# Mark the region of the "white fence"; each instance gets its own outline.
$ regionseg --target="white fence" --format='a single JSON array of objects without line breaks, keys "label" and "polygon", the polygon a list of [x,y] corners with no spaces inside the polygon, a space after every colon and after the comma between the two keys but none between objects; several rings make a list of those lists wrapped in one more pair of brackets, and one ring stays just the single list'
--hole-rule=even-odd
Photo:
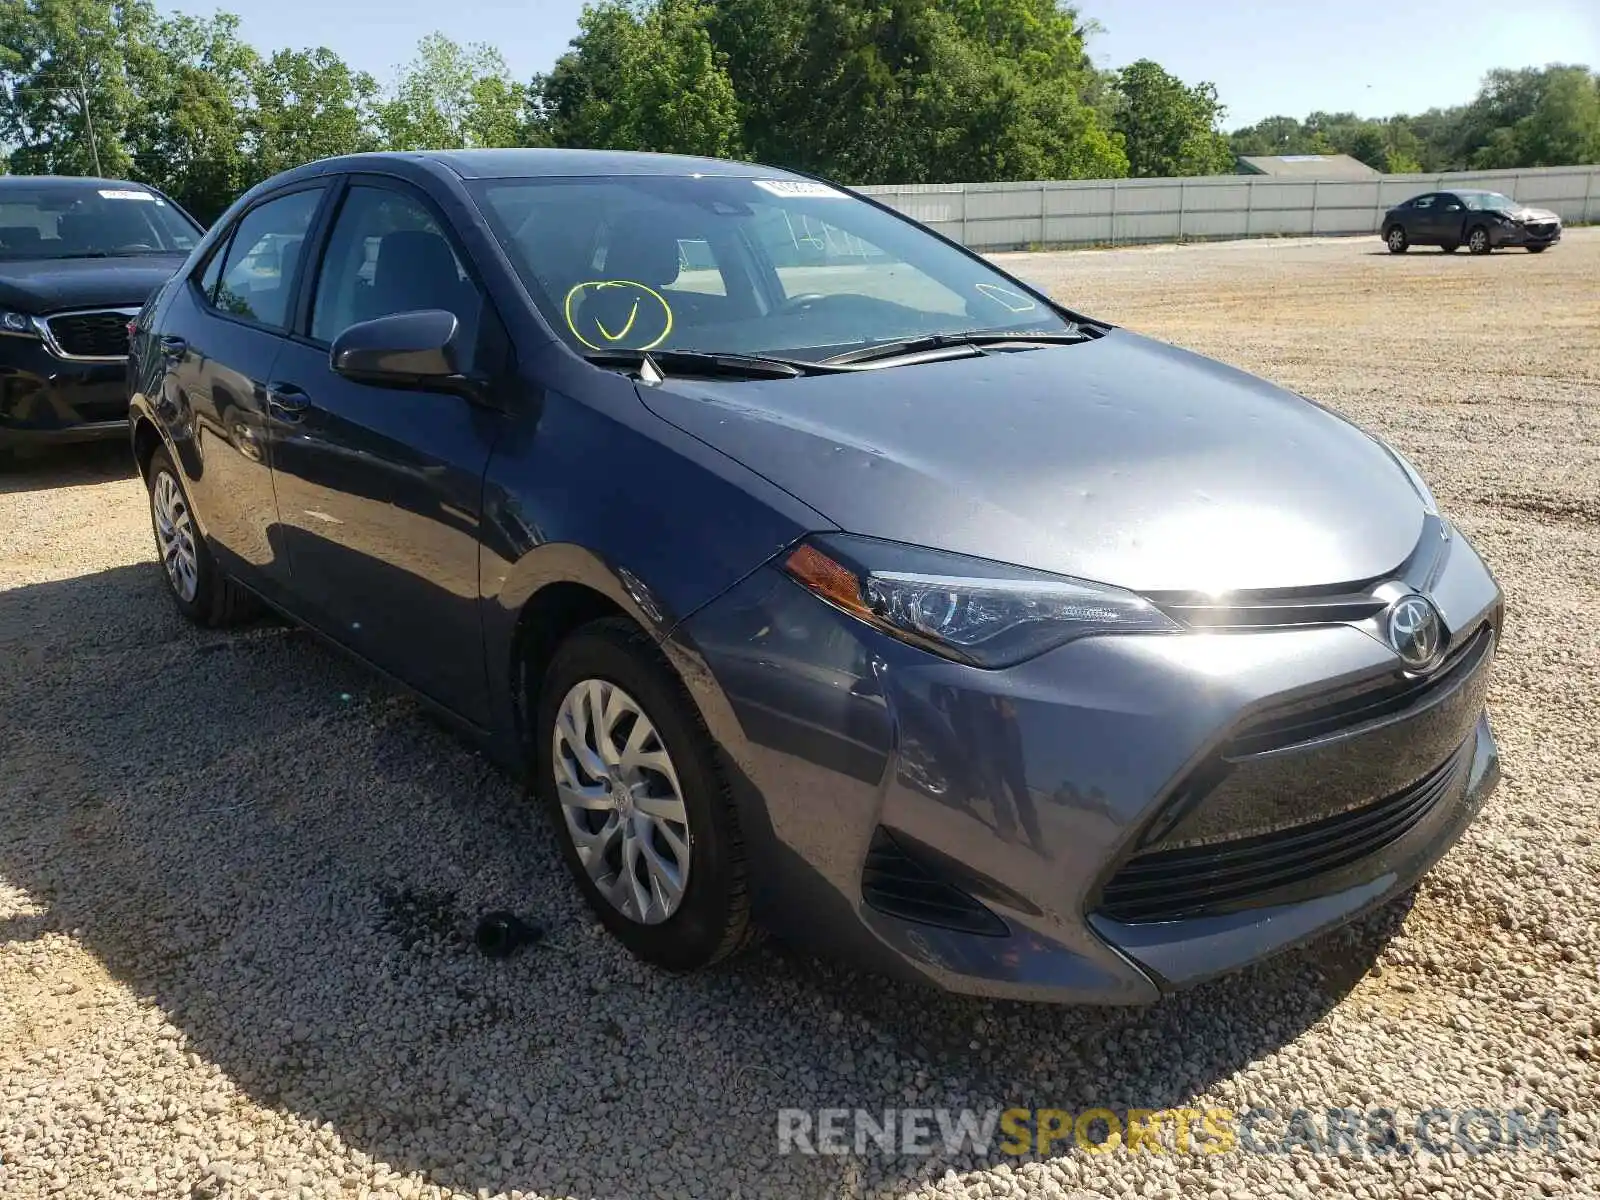
[{"label": "white fence", "polygon": [[1503,192],[1526,204],[1551,209],[1567,223],[1600,222],[1600,165],[1470,173],[1382,176],[1364,180],[1318,180],[1247,176],[965,184],[881,185],[858,189],[978,251],[1066,245],[1178,241],[1187,239],[1376,233],[1385,210],[1418,193],[1472,187]]}]

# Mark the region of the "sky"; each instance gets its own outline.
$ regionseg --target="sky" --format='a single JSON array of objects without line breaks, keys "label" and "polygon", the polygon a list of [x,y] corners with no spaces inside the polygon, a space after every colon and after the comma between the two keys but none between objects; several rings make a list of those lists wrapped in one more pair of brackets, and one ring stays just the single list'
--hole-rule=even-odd
[{"label": "sky", "polygon": [[[1575,61],[1600,69],[1600,0],[1392,0],[1388,5],[1345,0],[1078,0],[1079,12],[1105,28],[1089,45],[1097,65],[1115,67],[1149,57],[1190,84],[1205,79],[1217,84],[1229,129],[1280,114],[1303,117],[1312,111],[1353,111],[1364,116],[1383,116],[1466,102],[1489,69]],[[425,34],[437,30],[461,42],[484,41],[498,46],[518,79],[548,69],[576,32],[582,0],[465,0],[442,7],[433,0],[157,0],[163,9],[208,13],[219,7],[242,16],[244,37],[261,49],[326,45],[385,83]]]}]

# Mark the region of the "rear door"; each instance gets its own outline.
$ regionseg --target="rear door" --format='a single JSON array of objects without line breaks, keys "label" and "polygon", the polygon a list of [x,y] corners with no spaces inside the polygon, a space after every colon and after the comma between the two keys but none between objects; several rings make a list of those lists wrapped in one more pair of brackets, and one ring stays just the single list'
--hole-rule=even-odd
[{"label": "rear door", "polygon": [[1460,197],[1454,194],[1441,193],[1436,197],[1434,227],[1437,240],[1445,244],[1461,244],[1464,240],[1464,229],[1468,213],[1464,203]]},{"label": "rear door", "polygon": [[228,569],[252,585],[274,593],[288,580],[288,566],[273,538],[277,515],[264,435],[269,401],[266,386],[280,351],[304,255],[304,242],[328,190],[322,184],[267,196],[243,213],[194,276],[182,285],[162,319],[160,349],[166,361],[164,391],[182,413],[179,465],[208,541]]},{"label": "rear door", "polygon": [[307,292],[308,307],[272,372],[273,409],[268,429],[276,490],[297,596],[309,606],[313,620],[366,659],[475,723],[487,722],[488,704],[479,607],[479,545],[483,476],[505,418],[499,411],[451,394],[385,387],[346,379],[330,369],[330,344],[349,325],[397,312],[441,308],[457,314],[464,347],[478,344],[480,330],[499,325],[437,212],[421,193],[396,180],[357,176],[343,193]]}]

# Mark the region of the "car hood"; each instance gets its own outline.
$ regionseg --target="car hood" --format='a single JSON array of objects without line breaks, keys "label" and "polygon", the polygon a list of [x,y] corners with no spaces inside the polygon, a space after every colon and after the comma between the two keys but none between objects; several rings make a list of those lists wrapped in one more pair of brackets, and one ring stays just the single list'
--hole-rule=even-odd
[{"label": "car hood", "polygon": [[1551,210],[1522,206],[1507,211],[1506,215],[1520,222],[1559,222],[1559,215]]},{"label": "car hood", "polygon": [[749,382],[674,380],[639,390],[656,414],[765,476],[849,532],[969,554],[1149,592],[1317,587],[1371,579],[1397,569],[1419,540],[1425,515],[1422,500],[1394,459],[1361,430],[1304,398],[1223,364],[1120,330],[1083,344],[844,374]]},{"label": "car hood", "polygon": [[138,307],[183,264],[184,254],[143,256],[135,258],[0,260],[0,307],[38,314],[63,310],[96,307]]}]

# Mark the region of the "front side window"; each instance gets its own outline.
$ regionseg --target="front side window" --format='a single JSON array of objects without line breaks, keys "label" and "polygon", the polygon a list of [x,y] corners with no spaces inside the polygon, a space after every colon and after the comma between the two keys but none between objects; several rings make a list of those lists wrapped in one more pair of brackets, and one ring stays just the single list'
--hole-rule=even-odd
[{"label": "front side window", "polygon": [[1065,331],[1069,325],[1057,312],[997,271],[893,214],[817,182],[704,176],[604,176],[480,181],[472,186],[476,200],[548,322],[579,351],[675,349],[819,359],[858,347],[939,333]]},{"label": "front side window", "polygon": [[323,195],[323,188],[311,188],[270,200],[250,210],[240,221],[227,250],[220,278],[211,301],[218,310],[278,328],[285,325],[298,263],[303,252],[305,236]]},{"label": "front side window", "polygon": [[461,327],[460,345],[471,347],[482,303],[480,294],[427,207],[407,195],[386,188],[358,185],[349,188],[333,227],[316,286],[311,323],[311,337],[329,343],[351,325],[402,312],[439,308],[455,314]]},{"label": "front side window", "polygon": [[129,257],[186,253],[199,243],[201,232],[188,218],[151,190],[132,184],[95,183],[71,182],[13,185],[0,189],[0,260]]},{"label": "front side window", "polygon": [[1417,210],[1427,210],[1433,208],[1436,198],[1436,196],[1430,194],[1416,198],[1411,205]]}]

